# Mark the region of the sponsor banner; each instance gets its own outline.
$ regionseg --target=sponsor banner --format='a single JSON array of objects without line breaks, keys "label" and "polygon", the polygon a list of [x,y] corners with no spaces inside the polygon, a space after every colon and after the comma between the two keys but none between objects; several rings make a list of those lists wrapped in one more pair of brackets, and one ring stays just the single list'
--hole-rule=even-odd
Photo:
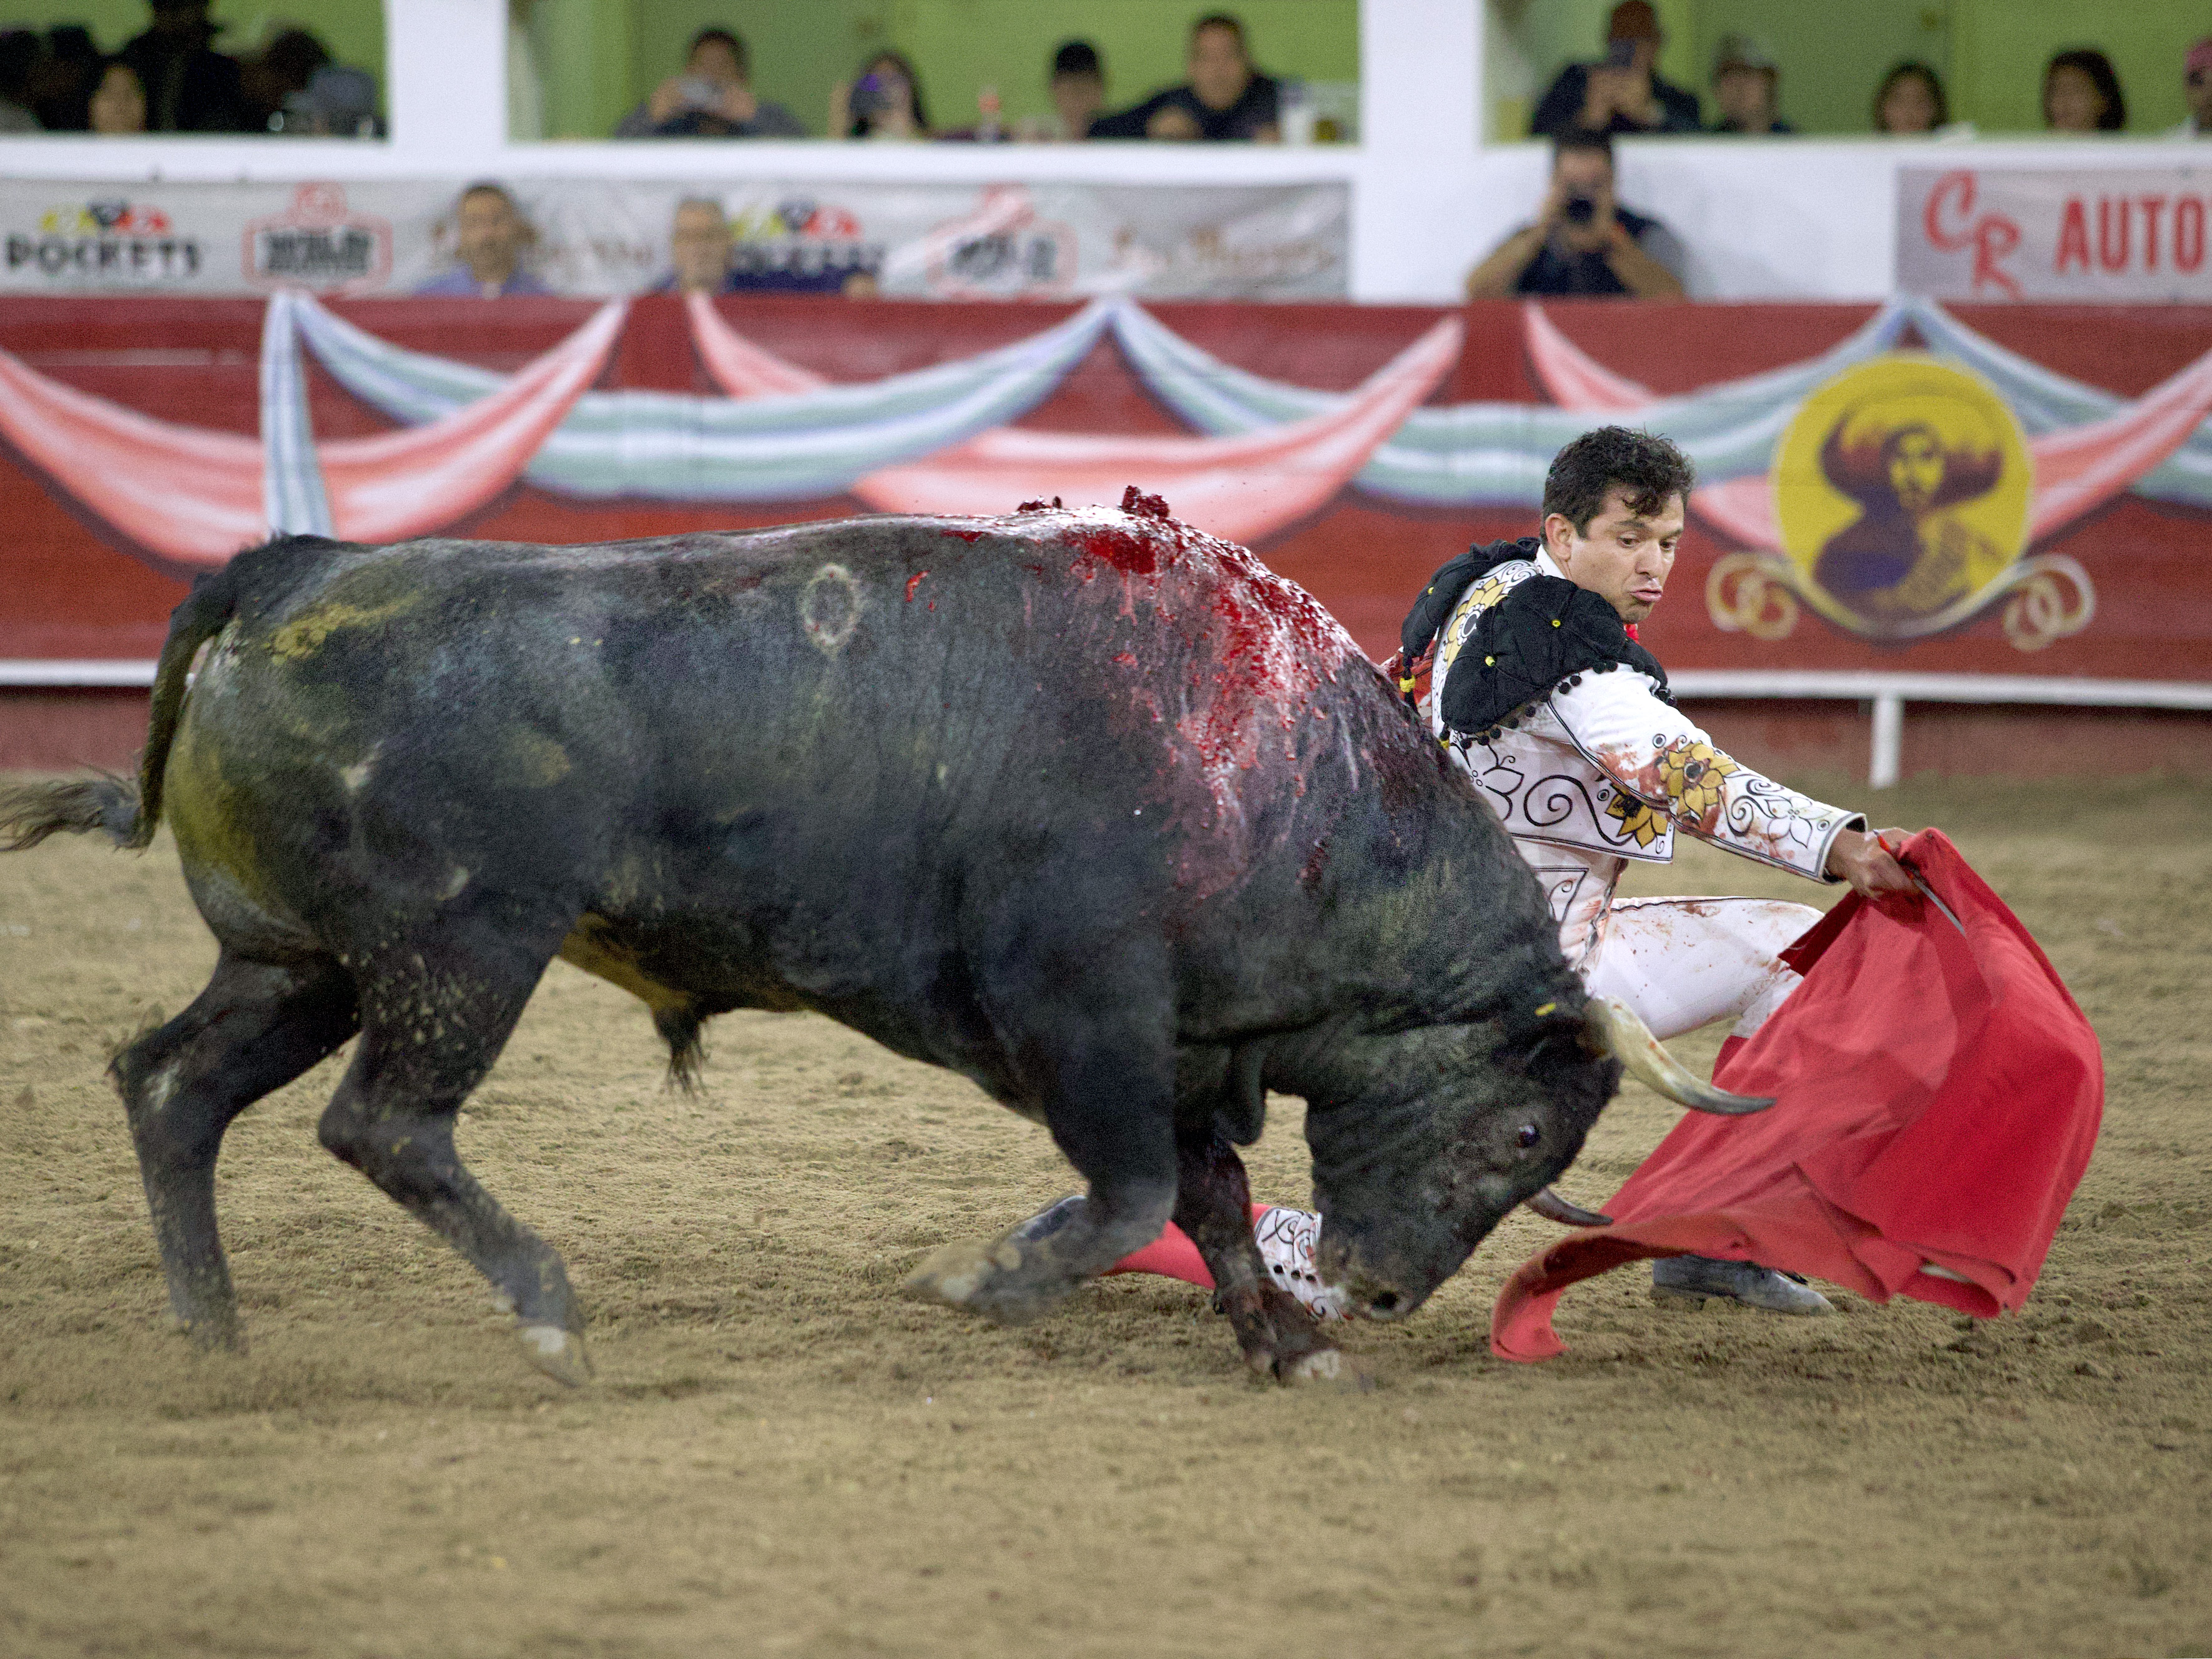
[{"label": "sponsor banner", "polygon": [[1423,307],[1133,302],[844,304],[801,295],[609,301],[327,300],[286,289],[270,299],[0,300],[0,659],[152,658],[186,580],[276,527],[375,542],[432,533],[568,544],[886,512],[997,514],[1031,498],[1113,505],[1133,484],[1308,586],[1379,660],[1424,580],[1469,543],[1533,532],[1551,456],[1581,430],[1618,421],[1673,436],[1699,469],[1678,563],[1644,638],[1674,669],[1855,670],[2212,683],[2212,307],[1637,304]]},{"label": "sponsor banner", "polygon": [[[521,179],[508,186],[525,225],[520,291],[606,299],[673,287],[677,210],[687,202],[695,232],[703,202],[720,215],[730,235],[725,292],[871,292],[895,297],[973,299],[1091,297],[1332,299],[1347,293],[1348,190],[1342,183],[1246,186],[993,185],[641,182]],[[465,280],[458,245],[457,185],[451,181],[86,185],[0,179],[0,294],[152,293],[251,295],[290,286],[331,296],[408,295],[434,283]]]},{"label": "sponsor banner", "polygon": [[2212,303],[2212,258],[2208,257],[2208,226],[2212,226],[2212,166],[2156,168],[2074,168],[2026,171],[1970,167],[1899,169],[1896,285],[1900,291],[1940,299],[1993,302],[2029,300],[2146,303]]}]

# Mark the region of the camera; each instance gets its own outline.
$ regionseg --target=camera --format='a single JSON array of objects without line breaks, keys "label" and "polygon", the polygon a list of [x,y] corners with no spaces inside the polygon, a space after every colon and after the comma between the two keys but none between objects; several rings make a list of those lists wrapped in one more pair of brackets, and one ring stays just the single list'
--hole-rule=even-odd
[{"label": "camera", "polygon": [[714,82],[700,76],[685,76],[678,84],[678,91],[687,108],[711,111],[720,106],[722,90]]},{"label": "camera", "polygon": [[1596,203],[1592,198],[1580,194],[1567,198],[1563,206],[1563,216],[1570,222],[1579,226],[1589,224],[1596,215]]}]

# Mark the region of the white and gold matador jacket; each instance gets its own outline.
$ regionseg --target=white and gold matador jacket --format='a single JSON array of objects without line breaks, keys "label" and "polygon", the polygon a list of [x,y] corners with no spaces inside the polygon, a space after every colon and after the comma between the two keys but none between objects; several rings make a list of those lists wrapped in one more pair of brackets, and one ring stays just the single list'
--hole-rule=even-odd
[{"label": "white and gold matador jacket", "polygon": [[1571,676],[1510,725],[1478,734],[1447,731],[1443,715],[1443,689],[1451,667],[1483,615],[1523,580],[1563,574],[1540,550],[1534,558],[1495,565],[1469,585],[1438,635],[1429,709],[1431,726],[1484,792],[1546,890],[1570,965],[1584,969],[1603,937],[1616,886],[1629,860],[1668,862],[1676,830],[1733,853],[1823,881],[1831,844],[1840,829],[1865,829],[1864,817],[1826,805],[1776,783],[1716,748],[1706,733],[1658,695],[1658,682],[1627,665]]}]

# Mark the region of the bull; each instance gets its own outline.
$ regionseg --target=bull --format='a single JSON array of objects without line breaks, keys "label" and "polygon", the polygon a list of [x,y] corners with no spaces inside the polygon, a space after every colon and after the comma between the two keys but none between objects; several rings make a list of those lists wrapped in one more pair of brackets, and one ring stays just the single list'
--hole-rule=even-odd
[{"label": "bull", "polygon": [[0,805],[0,837],[18,848],[65,830],[143,848],[165,816],[220,959],[196,1001],[114,1058],[174,1315],[203,1346],[243,1340],[213,1201],[216,1158],[234,1115],[359,1036],[319,1130],[323,1144],[453,1244],[487,1278],[536,1365],[568,1383],[588,1376],[584,1318],[559,1255],[481,1186],[456,1152],[454,1121],[556,956],[636,995],[688,1080],[708,1017],[738,1008],[819,1011],[908,1057],[956,1070],[1048,1130],[1090,1188],[1080,1217],[1048,1237],[948,1246],[910,1281],[919,1293],[1006,1321],[1033,1317],[1176,1221],[1202,1251],[1248,1364],[1285,1379],[1334,1373],[1335,1345],[1262,1267],[1237,1147],[1259,1137],[1268,1089],[1304,1097],[1323,1272],[1369,1317],[1409,1314],[1517,1203],[1589,1221],[1547,1194],[1617,1085],[1624,1061],[1687,1103],[1724,1111],[1758,1105],[1700,1085],[1567,969],[1537,883],[1495,820],[1335,622],[1303,591],[1132,491],[1123,511],[1031,508],[999,519],[886,518],[566,548],[434,539],[380,548],[292,536],[242,553],[179,606],[161,656],[138,775],[19,787]]}]

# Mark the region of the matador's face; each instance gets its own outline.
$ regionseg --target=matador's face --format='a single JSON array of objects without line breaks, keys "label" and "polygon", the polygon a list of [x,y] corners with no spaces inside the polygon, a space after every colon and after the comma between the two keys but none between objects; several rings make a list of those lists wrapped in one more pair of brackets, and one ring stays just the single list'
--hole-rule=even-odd
[{"label": "matador's face", "polygon": [[1543,526],[1546,549],[1570,581],[1605,599],[1626,623],[1638,623],[1649,616],[1662,597],[1686,523],[1685,500],[1679,495],[1668,497],[1655,513],[1639,514],[1630,505],[1623,490],[1609,489],[1601,509],[1581,529],[1562,514],[1547,515]]}]

